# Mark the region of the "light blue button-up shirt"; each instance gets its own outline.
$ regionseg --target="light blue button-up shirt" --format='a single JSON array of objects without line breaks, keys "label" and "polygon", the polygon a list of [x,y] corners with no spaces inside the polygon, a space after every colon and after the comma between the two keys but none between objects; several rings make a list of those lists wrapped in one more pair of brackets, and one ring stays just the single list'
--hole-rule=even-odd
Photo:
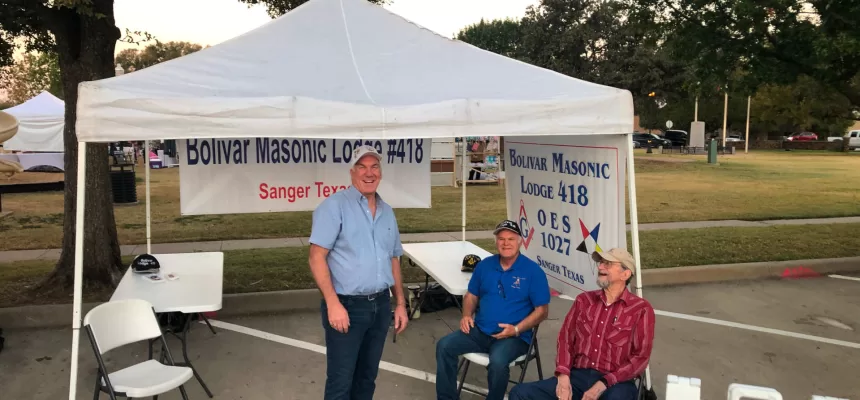
[{"label": "light blue button-up shirt", "polygon": [[313,223],[310,243],[330,250],[327,259],[335,292],[344,295],[365,295],[379,292],[395,285],[392,270],[392,258],[401,256],[403,251],[399,231],[393,209],[377,195],[375,218],[371,213],[367,199],[355,187],[351,186],[331,195],[318,206],[313,213]]}]

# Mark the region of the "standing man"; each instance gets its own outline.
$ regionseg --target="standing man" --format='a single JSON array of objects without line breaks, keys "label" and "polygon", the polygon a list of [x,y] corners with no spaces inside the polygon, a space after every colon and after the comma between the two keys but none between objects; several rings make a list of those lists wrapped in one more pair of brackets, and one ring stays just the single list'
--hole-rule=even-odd
[{"label": "standing man", "polygon": [[546,275],[539,265],[519,252],[522,238],[519,226],[514,221],[506,220],[498,225],[494,232],[498,254],[487,257],[478,264],[474,271],[468,286],[468,291],[463,299],[463,314],[460,324],[460,330],[451,333],[439,340],[436,349],[437,371],[437,398],[441,400],[457,399],[456,386],[458,356],[468,353],[489,353],[489,363],[487,371],[489,388],[487,400],[502,400],[506,394],[510,373],[509,364],[526,353],[533,338],[533,328],[547,317],[550,292]]},{"label": "standing man", "polygon": [[327,373],[324,399],[372,400],[375,389],[375,380],[392,316],[389,289],[393,286],[396,303],[394,318],[396,332],[400,333],[406,328],[407,319],[399,259],[402,253],[399,231],[393,210],[376,192],[382,177],[381,156],[372,146],[360,146],[353,151],[350,166],[351,186],[328,197],[314,210],[309,260],[310,268],[322,296],[321,311],[327,349]]},{"label": "standing man", "polygon": [[599,264],[597,285],[602,289],[582,293],[577,296],[559,332],[555,377],[540,381],[521,384],[514,387],[510,394],[510,400],[633,400],[637,399],[637,389],[633,382],[645,370],[650,358],[654,336],[655,313],[649,302],[631,293],[627,288],[635,269],[633,257],[625,249],[614,248],[608,251],[593,253],[592,257]]}]

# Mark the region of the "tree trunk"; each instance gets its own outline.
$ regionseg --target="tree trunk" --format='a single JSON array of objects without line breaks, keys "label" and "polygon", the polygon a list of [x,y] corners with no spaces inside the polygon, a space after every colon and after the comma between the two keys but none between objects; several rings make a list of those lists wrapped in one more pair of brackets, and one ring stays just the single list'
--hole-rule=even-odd
[{"label": "tree trunk", "polygon": [[[74,10],[61,9],[52,27],[56,43],[65,101],[65,118],[64,139],[65,161],[64,218],[62,252],[54,270],[36,289],[42,292],[64,291],[73,285],[75,252],[78,149],[76,130],[76,119],[78,84],[82,82],[107,78],[114,76],[114,53],[116,41],[121,37],[115,25],[113,13],[113,0],[93,0],[93,8],[105,17],[99,18],[78,13]],[[87,286],[115,287],[121,277],[122,265],[120,247],[117,236],[110,182],[107,144],[87,143],[86,167],[83,278]]]}]

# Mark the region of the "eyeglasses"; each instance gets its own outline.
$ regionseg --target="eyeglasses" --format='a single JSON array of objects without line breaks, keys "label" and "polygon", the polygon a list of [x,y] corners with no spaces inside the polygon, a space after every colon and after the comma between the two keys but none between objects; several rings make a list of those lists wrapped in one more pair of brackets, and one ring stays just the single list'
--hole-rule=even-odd
[{"label": "eyeglasses", "polygon": [[598,263],[598,265],[602,265],[611,266],[614,264],[617,264],[623,267],[623,266],[624,265],[619,262],[610,261],[603,259],[601,259]]},{"label": "eyeglasses", "polygon": [[616,264],[621,267],[622,271],[625,270],[629,270],[629,268],[624,265],[620,262],[616,262],[610,261],[603,259],[602,259],[598,262],[598,266],[600,265],[604,265],[607,269],[611,267]]},{"label": "eyeglasses", "polygon": [[504,298],[506,298],[506,295],[504,290],[504,286],[500,279],[499,278],[498,284],[499,294]]}]

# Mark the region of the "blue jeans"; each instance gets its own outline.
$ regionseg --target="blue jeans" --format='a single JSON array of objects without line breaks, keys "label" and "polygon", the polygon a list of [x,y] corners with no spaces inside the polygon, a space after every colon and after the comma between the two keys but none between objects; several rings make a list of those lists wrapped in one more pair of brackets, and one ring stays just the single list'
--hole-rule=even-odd
[{"label": "blue jeans", "polygon": [[456,388],[458,356],[468,353],[488,353],[490,362],[487,371],[489,391],[487,400],[499,400],[503,399],[507,389],[510,372],[509,364],[514,360],[528,351],[529,345],[520,338],[514,337],[499,340],[483,333],[476,327],[472,327],[468,335],[459,330],[455,331],[442,338],[437,344],[436,349],[437,375],[436,384],[437,398],[441,400],[453,400],[457,398]]},{"label": "blue jeans", "polygon": [[[556,400],[557,377],[553,377],[545,380],[520,384],[515,386],[511,391],[509,395],[509,400]],[[589,390],[604,374],[592,369],[572,369],[570,375],[570,379],[572,391],[572,400],[580,400],[585,392]],[[637,389],[632,380],[631,381],[621,382],[609,388],[601,395],[600,400],[636,400],[637,396]]]},{"label": "blue jeans", "polygon": [[392,315],[389,291],[385,290],[373,299],[367,296],[338,296],[341,303],[347,311],[349,319],[349,326],[346,333],[341,333],[332,328],[327,317],[328,309],[324,299],[321,305],[322,323],[325,330],[327,370],[324,400],[371,400],[374,395],[377,374]]}]

